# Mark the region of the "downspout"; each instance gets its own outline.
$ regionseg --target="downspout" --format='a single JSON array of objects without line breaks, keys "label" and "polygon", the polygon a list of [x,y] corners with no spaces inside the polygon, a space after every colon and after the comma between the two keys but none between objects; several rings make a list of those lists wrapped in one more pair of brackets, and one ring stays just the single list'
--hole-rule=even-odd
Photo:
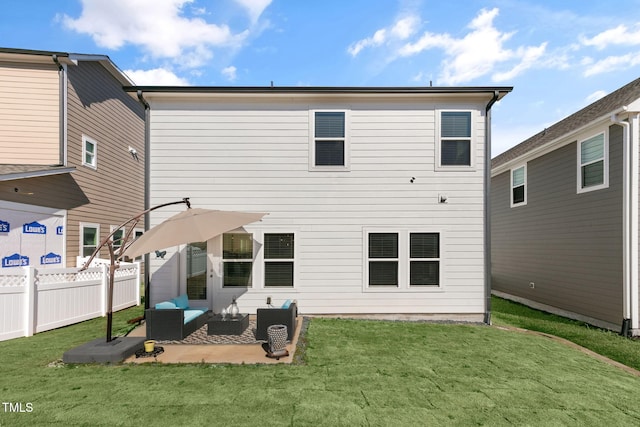
[{"label": "downspout", "polygon": [[[145,109],[145,128],[144,132],[145,136],[144,147],[145,147],[144,160],[144,208],[145,210],[149,209],[150,203],[150,191],[149,187],[150,177],[150,106],[144,98],[141,90],[137,90],[137,97]],[[144,272],[145,294],[145,309],[150,309],[150,278],[149,274],[150,258],[150,254],[144,254],[144,261],[145,268]],[[144,216],[145,226],[145,232],[149,229],[150,216],[148,211]]]},{"label": "downspout", "polygon": [[67,81],[65,71],[65,67],[59,61],[57,54],[53,54],[52,57],[53,62],[57,65],[59,72],[59,147],[59,165],[67,165],[66,140],[66,127],[67,105]]},{"label": "downspout", "polygon": [[491,323],[491,214],[490,191],[491,169],[491,108],[499,98],[499,91],[495,90],[492,99],[488,102],[485,108],[485,154],[484,177],[484,229],[485,289],[485,304],[484,323],[490,325]]},{"label": "downspout", "polygon": [[[637,301],[638,265],[638,199],[637,195],[638,189],[638,145],[631,133],[631,129],[637,129],[628,121],[620,120],[617,114],[612,114],[611,121],[623,127],[623,228],[622,232],[623,236],[623,319],[620,334],[629,337],[632,319],[637,324],[637,314],[633,315],[632,311],[638,311],[633,309],[633,293]],[[633,119],[636,125],[638,114],[636,113]]]}]

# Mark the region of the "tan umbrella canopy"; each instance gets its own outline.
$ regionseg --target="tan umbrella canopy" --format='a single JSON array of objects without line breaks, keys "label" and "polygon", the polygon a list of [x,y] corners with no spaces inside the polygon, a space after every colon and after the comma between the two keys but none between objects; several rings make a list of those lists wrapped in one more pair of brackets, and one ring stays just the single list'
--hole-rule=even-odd
[{"label": "tan umbrella canopy", "polygon": [[245,212],[212,210],[200,208],[190,208],[173,216],[147,231],[127,247],[123,254],[132,258],[157,250],[188,243],[206,241],[216,236],[253,222],[261,220],[268,213],[253,213]]}]

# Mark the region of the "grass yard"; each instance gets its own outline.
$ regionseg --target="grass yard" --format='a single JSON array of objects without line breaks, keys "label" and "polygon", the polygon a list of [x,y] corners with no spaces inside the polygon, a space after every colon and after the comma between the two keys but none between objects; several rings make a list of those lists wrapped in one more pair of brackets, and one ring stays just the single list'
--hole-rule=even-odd
[{"label": "grass yard", "polygon": [[[0,399],[4,402],[30,404],[32,411],[19,413],[0,410],[0,425],[56,425],[127,426],[142,425],[302,426],[529,425],[623,426],[640,424],[640,378],[602,362],[548,338],[479,325],[312,319],[307,330],[304,364],[292,365],[80,365],[66,366],[55,363],[67,349],[104,335],[105,319],[98,319],[30,337],[0,342]],[[527,312],[510,303],[494,300],[494,322],[523,327]],[[126,328],[126,320],[140,314],[141,308],[114,314],[114,330]],[[637,351],[636,341],[622,340]],[[544,315],[536,321],[550,322]]]}]

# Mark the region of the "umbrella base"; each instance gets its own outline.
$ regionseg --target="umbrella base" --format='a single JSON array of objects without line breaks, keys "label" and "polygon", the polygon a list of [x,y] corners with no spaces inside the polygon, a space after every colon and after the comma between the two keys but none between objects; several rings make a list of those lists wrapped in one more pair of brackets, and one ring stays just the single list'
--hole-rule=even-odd
[{"label": "umbrella base", "polygon": [[109,342],[103,337],[102,337],[66,351],[63,355],[63,363],[118,363],[123,361],[135,353],[139,350],[144,349],[144,341],[147,339],[143,337],[122,337],[116,338]]}]

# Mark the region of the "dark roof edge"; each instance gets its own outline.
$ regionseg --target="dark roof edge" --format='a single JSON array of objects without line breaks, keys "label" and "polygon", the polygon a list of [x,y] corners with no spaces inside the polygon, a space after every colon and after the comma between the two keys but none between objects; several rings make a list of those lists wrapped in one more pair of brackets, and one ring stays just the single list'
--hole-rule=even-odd
[{"label": "dark roof edge", "polygon": [[45,56],[49,56],[56,55],[60,57],[68,57],[70,53],[64,52],[50,51],[36,50],[28,49],[10,48],[6,48],[0,47],[0,53],[15,54],[32,55]]},{"label": "dark roof edge", "polygon": [[258,94],[273,93],[315,93],[338,94],[342,93],[351,94],[398,94],[421,93],[489,93],[508,93],[514,89],[510,86],[488,87],[378,87],[364,87],[296,86],[130,86],[123,89],[128,92],[135,92],[140,91],[150,93],[211,93],[215,94],[232,93]]}]

